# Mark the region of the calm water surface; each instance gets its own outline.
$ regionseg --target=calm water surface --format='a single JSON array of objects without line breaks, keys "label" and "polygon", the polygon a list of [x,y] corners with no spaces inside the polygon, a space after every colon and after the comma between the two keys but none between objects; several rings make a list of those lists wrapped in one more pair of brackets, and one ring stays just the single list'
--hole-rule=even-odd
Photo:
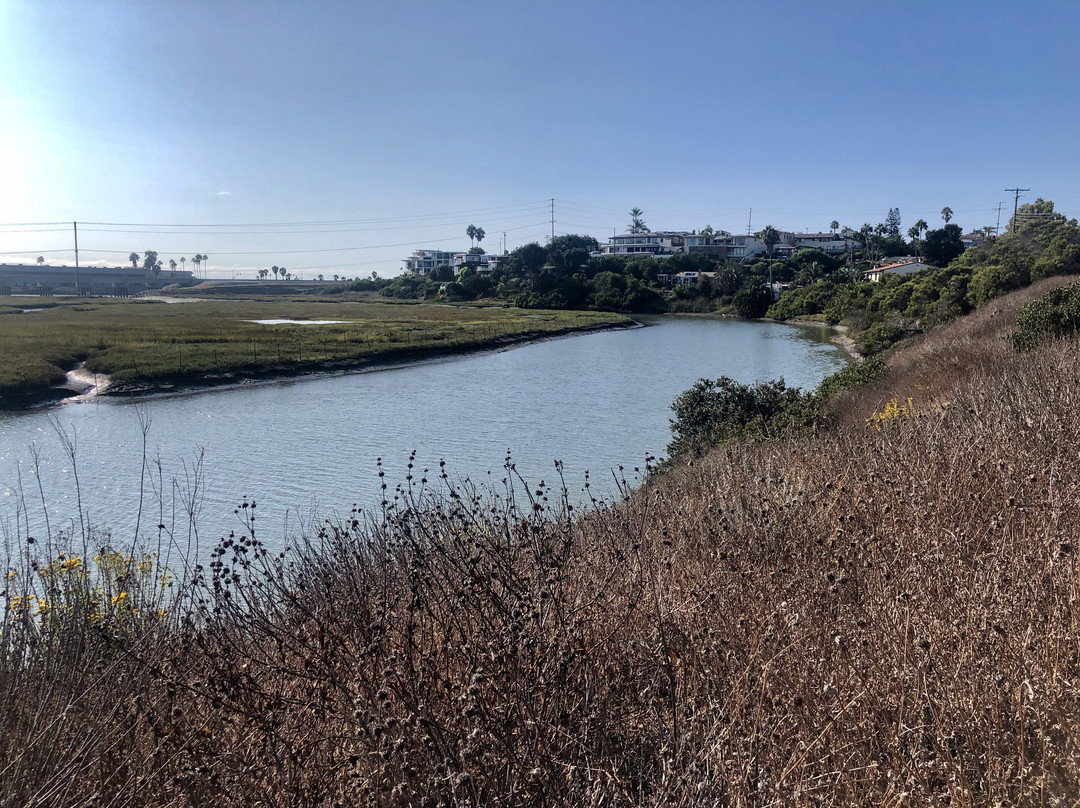
[{"label": "calm water surface", "polygon": [[[0,413],[0,538],[46,533],[38,476],[53,529],[78,522],[76,470],[85,519],[111,529],[117,540],[130,540],[135,531],[140,485],[146,489],[141,534],[160,520],[172,526],[186,521],[180,502],[195,502],[203,545],[239,524],[232,511],[244,496],[256,499],[266,540],[277,541],[314,517],[347,514],[353,502],[367,507],[378,499],[377,458],[381,457],[391,485],[404,479],[409,452],[417,451],[417,474],[445,459],[453,479],[500,480],[507,451],[526,480],[557,482],[553,461],[562,460],[568,489],[579,497],[588,470],[594,490],[611,496],[616,490],[611,470],[623,465],[630,480],[647,453],[661,457],[670,438],[670,405],[675,396],[703,377],[729,376],[746,383],[783,376],[789,385],[812,387],[847,361],[823,329],[682,317],[643,319],[650,327],[548,341],[498,353],[467,356],[377,372],[258,385],[134,401],[104,399],[15,414]],[[141,480],[142,439],[138,411],[150,419],[147,443],[153,474]],[[76,462],[73,466],[56,429],[61,427],[75,443]]]}]

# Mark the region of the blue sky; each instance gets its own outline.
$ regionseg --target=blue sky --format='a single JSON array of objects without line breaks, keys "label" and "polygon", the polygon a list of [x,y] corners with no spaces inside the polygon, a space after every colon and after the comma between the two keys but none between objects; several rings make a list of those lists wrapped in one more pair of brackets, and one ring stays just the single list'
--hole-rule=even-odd
[{"label": "blue sky", "polygon": [[629,208],[639,206],[653,229],[745,228],[751,206],[754,227],[823,231],[833,219],[854,227],[883,220],[890,207],[900,207],[905,230],[921,217],[937,227],[946,204],[964,229],[996,224],[999,201],[1006,221],[1013,202],[1005,187],[1031,188],[1021,201],[1043,196],[1072,216],[1080,214],[1079,4],[1071,0],[1002,1],[646,2],[310,2],[0,0],[0,260],[73,261],[70,228],[36,223],[79,221],[82,263],[124,263],[128,252],[156,249],[164,260],[204,252],[216,277],[280,264],[306,276],[397,274],[403,257],[418,246],[467,249],[466,225],[484,227],[488,250],[544,239],[550,232],[548,199],[555,199],[555,230],[606,237],[627,227]]}]

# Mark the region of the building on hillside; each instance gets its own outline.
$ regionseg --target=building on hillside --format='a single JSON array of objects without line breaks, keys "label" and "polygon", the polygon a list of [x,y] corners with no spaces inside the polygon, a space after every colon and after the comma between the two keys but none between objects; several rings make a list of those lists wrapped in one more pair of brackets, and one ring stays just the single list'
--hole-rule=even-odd
[{"label": "building on hillside", "polygon": [[727,259],[732,242],[732,235],[724,230],[712,233],[692,233],[685,237],[685,249],[688,254],[700,254],[719,259]]},{"label": "building on hillside", "polygon": [[794,243],[799,249],[808,248],[817,249],[832,256],[848,252],[853,249],[862,249],[862,242],[831,232],[823,233],[806,233],[794,234]]},{"label": "building on hillside", "polygon": [[403,259],[406,271],[411,274],[428,275],[435,269],[442,266],[451,266],[454,258],[455,253],[434,249],[417,249],[408,257]]},{"label": "building on hillside", "polygon": [[984,231],[973,231],[961,236],[961,241],[965,249],[982,245],[987,239],[987,233]]},{"label": "building on hillside", "polygon": [[880,266],[876,266],[862,272],[862,279],[875,282],[879,281],[884,274],[905,275],[910,275],[925,269],[933,269],[933,266],[914,260],[906,259],[901,261],[885,264]]},{"label": "building on hillside", "polygon": [[196,282],[192,271],[164,269],[156,277],[149,271],[140,267],[92,267],[54,266],[42,264],[16,265],[0,264],[0,287],[10,288],[12,294],[58,295],[84,295],[126,297],[172,284],[191,285]]},{"label": "building on hillside", "polygon": [[687,286],[696,285],[700,280],[705,279],[711,281],[716,277],[716,272],[683,271],[675,274],[665,273],[657,273],[657,279],[660,284],[666,286]]},{"label": "building on hillside", "polygon": [[673,232],[669,231],[629,233],[612,236],[602,248],[602,254],[607,255],[649,255],[660,258],[684,252],[686,247],[686,238],[692,234],[684,231]]},{"label": "building on hillside", "polygon": [[479,253],[455,253],[451,263],[456,275],[463,268],[467,267],[475,270],[478,275],[489,274],[500,266],[506,256],[495,254]]}]

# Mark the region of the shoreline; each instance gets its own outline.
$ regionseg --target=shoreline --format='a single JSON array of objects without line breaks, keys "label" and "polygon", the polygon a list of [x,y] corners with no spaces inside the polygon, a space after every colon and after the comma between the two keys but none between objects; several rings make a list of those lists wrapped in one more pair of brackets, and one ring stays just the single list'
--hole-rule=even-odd
[{"label": "shoreline", "polygon": [[[861,363],[866,357],[855,348],[855,341],[847,334],[850,330],[848,326],[838,324],[834,325],[820,320],[809,320],[801,319],[779,320],[763,317],[755,321],[774,323],[784,325],[793,325],[826,329],[833,332],[830,341],[842,348],[851,358],[854,363]],[[718,319],[743,319],[713,312],[669,312],[670,315],[679,316],[700,317]]]},{"label": "shoreline", "polygon": [[640,322],[631,320],[621,323],[607,323],[561,329],[554,331],[528,331],[500,337],[494,340],[446,347],[400,349],[353,359],[337,359],[301,364],[270,365],[259,368],[245,368],[188,376],[176,376],[146,381],[116,382],[103,374],[96,374],[81,367],[69,372],[64,383],[37,394],[28,393],[19,401],[3,402],[0,407],[4,411],[17,411],[37,407],[82,402],[105,398],[144,398],[192,393],[308,378],[348,375],[394,369],[430,361],[438,361],[471,354],[495,353],[546,341],[614,330],[623,330],[644,327]]},{"label": "shoreline", "polygon": [[830,340],[846,351],[855,363],[860,363],[867,358],[856,349],[854,340],[848,334],[851,329],[847,326],[838,324],[834,325],[819,321],[794,319],[785,321],[772,321],[804,326],[814,326],[828,329],[834,332]]}]

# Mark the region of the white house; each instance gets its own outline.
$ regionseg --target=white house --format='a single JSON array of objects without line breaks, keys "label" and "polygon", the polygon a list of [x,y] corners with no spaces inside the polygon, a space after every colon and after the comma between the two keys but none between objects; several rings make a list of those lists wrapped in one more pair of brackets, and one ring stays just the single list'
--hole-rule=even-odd
[{"label": "white house", "polygon": [[684,231],[673,232],[667,231],[662,231],[650,232],[630,233],[612,236],[602,248],[603,255],[633,255],[644,254],[656,257],[666,257],[676,253],[681,253],[685,251],[686,239],[690,234]]},{"label": "white house", "polygon": [[795,245],[799,248],[813,248],[832,255],[841,254],[853,249],[861,249],[863,245],[859,241],[830,232],[822,233],[808,233],[794,234]]},{"label": "white house", "polygon": [[412,274],[427,275],[437,268],[443,266],[451,266],[454,258],[455,253],[434,249],[417,249],[408,257],[403,259],[406,271]]},{"label": "white house", "polygon": [[885,273],[899,275],[910,275],[925,269],[934,269],[931,265],[912,260],[905,261],[888,264],[871,268],[862,272],[862,279],[877,282]]}]

